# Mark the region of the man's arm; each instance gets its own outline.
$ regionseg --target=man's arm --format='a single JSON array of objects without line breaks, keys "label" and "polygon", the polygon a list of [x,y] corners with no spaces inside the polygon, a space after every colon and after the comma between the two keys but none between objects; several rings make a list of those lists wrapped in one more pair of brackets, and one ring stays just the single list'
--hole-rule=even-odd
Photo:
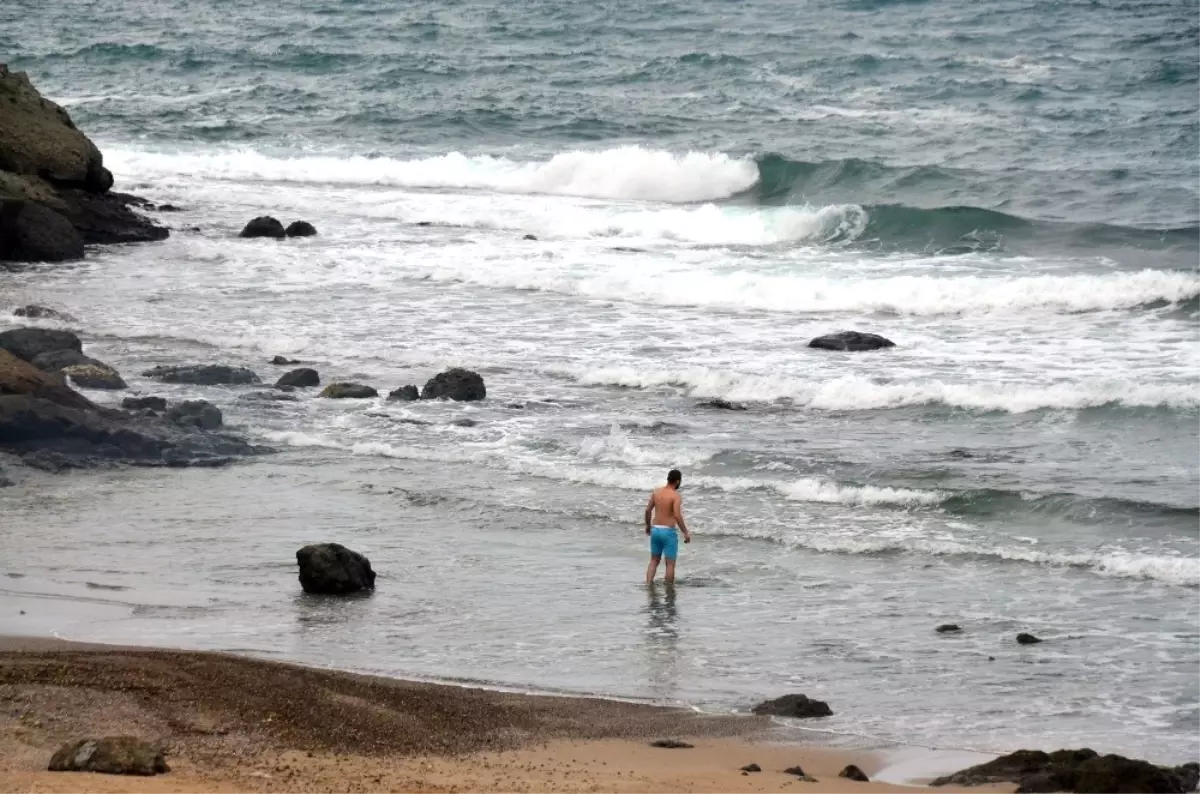
[{"label": "man's arm", "polygon": [[645,526],[645,532],[647,535],[651,534],[652,515],[654,502],[654,494],[652,493],[649,499],[644,512]]},{"label": "man's arm", "polygon": [[676,497],[676,514],[680,528],[683,534],[685,543],[690,543],[690,533],[686,525],[683,514],[682,503],[682,497],[677,492]]}]

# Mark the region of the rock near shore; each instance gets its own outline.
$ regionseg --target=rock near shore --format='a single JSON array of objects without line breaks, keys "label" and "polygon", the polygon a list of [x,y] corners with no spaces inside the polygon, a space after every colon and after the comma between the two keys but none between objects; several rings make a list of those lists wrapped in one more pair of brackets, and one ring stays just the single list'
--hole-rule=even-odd
[{"label": "rock near shore", "polygon": [[162,750],[146,742],[130,736],[118,736],[98,739],[86,739],[68,743],[59,749],[52,757],[48,766],[49,771],[64,771],[149,776],[170,772]]},{"label": "rock near shore", "polygon": [[826,702],[809,698],[802,694],[790,694],[771,700],[765,701],[753,707],[753,714],[796,718],[816,718],[830,716],[834,713]]},{"label": "rock near shore", "polygon": [[457,401],[478,401],[486,398],[486,389],[482,376],[472,371],[460,368],[452,368],[433,377],[425,385],[420,395],[422,399],[447,399]]},{"label": "rock near shore", "polygon": [[76,127],[66,110],[41,96],[24,72],[13,72],[0,63],[0,262],[56,262],[82,258],[85,244],[140,242],[165,239],[170,232],[131,209],[142,202],[135,197],[110,191],[114,180],[96,146]]},{"label": "rock near shore", "polygon": [[815,338],[809,342],[809,347],[819,349],[839,351],[859,352],[894,347],[895,343],[884,337],[876,334],[851,331],[845,331]]},{"label": "rock near shore", "polygon": [[1018,783],[1017,792],[1089,792],[1093,794],[1115,793],[1134,794],[1157,792],[1165,794],[1183,794],[1194,791],[1200,780],[1200,764],[1192,763],[1172,768],[1158,766],[1145,761],[1130,759],[1117,755],[1101,756],[1088,748],[1074,750],[1061,750],[1050,753],[1031,750],[1021,750],[934,780],[931,785],[981,786],[1002,783]]},{"label": "rock near shore", "polygon": [[296,552],[300,582],[305,593],[339,595],[374,589],[376,575],[366,557],[339,544],[327,543],[305,546]]}]

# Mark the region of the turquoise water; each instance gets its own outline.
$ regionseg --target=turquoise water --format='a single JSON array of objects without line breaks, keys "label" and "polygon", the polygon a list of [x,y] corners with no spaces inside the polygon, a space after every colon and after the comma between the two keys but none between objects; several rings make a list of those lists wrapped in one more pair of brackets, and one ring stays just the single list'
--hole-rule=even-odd
[{"label": "turquoise water", "polygon": [[[88,352],[119,367],[136,390],[215,400],[231,424],[282,451],[223,472],[120,472],[45,479],[0,492],[0,600],[52,595],[85,605],[29,628],[75,637],[239,650],[377,672],[687,703],[721,711],[794,689],[831,700],[834,735],[987,750],[1085,745],[1172,761],[1189,760],[1200,723],[1198,385],[1200,215],[1198,13],[1194,3],[931,2],[545,4],[314,2],[279,8],[235,0],[207,3],[6,4],[0,10],[0,50],[99,143],[122,188],[182,207],[162,245],[95,250],[82,265],[10,275],[0,286],[0,306],[46,302],[78,316]],[[390,389],[463,364],[487,378],[489,401],[475,405],[255,401],[239,390],[163,387],[136,375],[153,364],[222,360],[276,375],[263,361],[280,352],[314,363],[326,380],[352,378]],[[644,494],[673,466],[683,467],[696,542],[684,550],[677,595],[642,590]],[[291,553],[310,540],[336,540],[368,552],[382,576],[373,598],[336,605],[297,598]],[[875,355],[818,354],[805,346],[810,337],[847,327],[887,334],[898,347]],[[281,244],[236,239],[242,223],[263,212],[315,222],[320,237]],[[1024,629],[1049,639],[1031,650],[1011,642]],[[737,413],[702,406],[716,397],[745,404]],[[941,622],[963,623],[963,637],[934,635]]]}]

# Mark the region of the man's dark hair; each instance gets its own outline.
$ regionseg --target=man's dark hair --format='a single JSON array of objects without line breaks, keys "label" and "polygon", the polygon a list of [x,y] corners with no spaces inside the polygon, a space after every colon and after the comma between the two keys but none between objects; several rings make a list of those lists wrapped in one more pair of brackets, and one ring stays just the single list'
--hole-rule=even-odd
[{"label": "man's dark hair", "polygon": [[679,484],[682,479],[682,475],[680,471],[676,469],[672,469],[668,474],[667,480],[668,484]]}]

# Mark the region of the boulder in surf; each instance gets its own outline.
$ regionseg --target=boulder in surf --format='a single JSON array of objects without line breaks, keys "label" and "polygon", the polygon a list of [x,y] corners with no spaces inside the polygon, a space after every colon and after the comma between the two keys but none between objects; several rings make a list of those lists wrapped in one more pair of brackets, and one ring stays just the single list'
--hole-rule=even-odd
[{"label": "boulder in surf", "polygon": [[1020,633],[1015,637],[1018,644],[1025,645],[1038,644],[1044,641],[1034,635],[1027,633]]},{"label": "boulder in surf", "polygon": [[261,379],[252,371],[245,368],[226,365],[183,365],[179,366],[159,366],[143,372],[144,376],[170,383],[197,385],[234,385],[259,383]]},{"label": "boulder in surf", "polygon": [[869,782],[869,778],[860,768],[852,764],[847,766],[839,773],[838,777],[860,782]]},{"label": "boulder in surf", "polygon": [[374,589],[376,576],[367,557],[336,543],[325,543],[305,546],[296,552],[300,582],[305,593],[339,595]]},{"label": "boulder in surf", "polygon": [[361,384],[342,382],[329,384],[320,394],[319,397],[331,399],[364,399],[378,397],[378,391],[373,387]]},{"label": "boulder in surf", "polygon": [[244,238],[264,238],[283,239],[286,235],[286,231],[282,223],[272,216],[259,216],[248,222],[238,236]]},{"label": "boulder in surf", "polygon": [[276,388],[284,387],[288,386],[293,387],[314,387],[320,385],[320,379],[319,374],[315,369],[307,368],[300,368],[288,372],[281,376],[275,384]]},{"label": "boulder in surf", "polygon": [[1175,767],[1158,766],[1145,761],[1110,754],[1102,756],[1087,748],[1074,750],[1061,750],[1048,753],[1037,750],[1020,750],[932,781],[932,786],[975,786],[1017,783],[1017,792],[1163,792],[1178,794],[1194,791],[1200,780],[1200,764],[1190,763]]},{"label": "boulder in surf", "polygon": [[167,414],[168,420],[178,425],[186,427],[192,427],[204,430],[212,430],[221,426],[223,422],[222,411],[205,400],[190,400],[171,407]]},{"label": "boulder in surf", "polygon": [[127,384],[115,369],[102,363],[95,363],[70,365],[60,370],[60,374],[70,378],[71,382],[78,388],[104,390],[121,390],[127,388]]},{"label": "boulder in surf", "polygon": [[285,230],[286,237],[305,237],[317,235],[317,230],[311,223],[301,220],[292,222]]},{"label": "boulder in surf", "polygon": [[815,718],[831,716],[833,712],[826,702],[809,698],[802,694],[790,694],[771,700],[765,701],[753,707],[752,712],[759,715],[776,716],[794,718]]},{"label": "boulder in surf", "polygon": [[876,334],[853,331],[846,331],[813,338],[807,345],[811,348],[838,351],[859,352],[894,347],[895,343],[884,337]]},{"label": "boulder in surf", "polygon": [[425,400],[438,399],[447,399],[457,401],[478,401],[486,398],[486,389],[483,378],[475,372],[461,368],[452,368],[433,377],[425,385],[421,393],[421,398]]},{"label": "boulder in surf", "polygon": [[415,401],[420,398],[420,393],[415,385],[407,385],[398,388],[390,392],[388,396],[388,401],[408,402]]},{"label": "boulder in surf", "polygon": [[0,348],[8,351],[18,358],[32,363],[38,356],[56,351],[66,350],[80,353],[83,345],[76,334],[63,330],[29,327],[22,327],[0,332]]}]

